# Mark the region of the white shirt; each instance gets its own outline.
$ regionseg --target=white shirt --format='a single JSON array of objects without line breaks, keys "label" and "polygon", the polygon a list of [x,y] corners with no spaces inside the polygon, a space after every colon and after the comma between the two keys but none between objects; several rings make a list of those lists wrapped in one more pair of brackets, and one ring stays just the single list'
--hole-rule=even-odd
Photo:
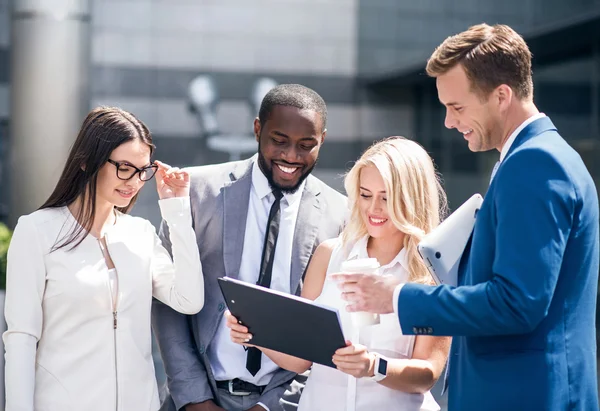
[{"label": "white shirt", "polygon": [[[516,138],[523,129],[534,121],[547,116],[543,113],[539,113],[532,116],[527,119],[516,128],[511,134],[503,146],[500,154],[500,158],[499,163],[503,161],[515,140]],[[395,314],[398,315],[398,299],[402,288],[404,284],[400,284],[394,289],[393,300],[393,305]],[[496,166],[492,175],[492,180],[498,167]]]},{"label": "white shirt", "polygon": [[[260,169],[255,158],[252,170],[252,183],[249,200],[243,250],[238,278],[243,281],[256,284],[258,280],[265,234],[270,209],[275,199],[267,179]],[[255,376],[251,375],[246,368],[246,360],[247,354],[243,346],[231,342],[230,331],[225,321],[221,321],[214,339],[207,352],[214,376],[217,381],[239,379],[261,386],[267,385],[271,379],[273,373],[280,368],[265,355],[261,356],[261,368]],[[299,207],[305,183],[304,181],[294,194],[285,193],[280,203],[281,208],[279,233],[276,245],[270,288],[287,293],[291,293],[290,286],[291,264],[293,240]]]},{"label": "white shirt", "polygon": [[[342,411],[401,410],[405,411],[436,410],[440,409],[430,392],[423,394],[414,394],[388,388],[374,381],[364,378],[356,379],[338,370],[314,363],[299,403],[298,411],[311,411],[315,410]],[[332,253],[327,270],[326,278],[321,293],[315,302],[337,309],[345,338],[364,345],[372,352],[376,352],[390,359],[408,359],[412,357],[416,336],[402,334],[395,314],[379,315],[379,324],[361,327],[358,331],[353,328],[352,315],[345,310],[346,303],[341,297],[341,293],[337,283],[329,278],[332,273],[340,272],[341,265],[346,260],[368,258],[367,247],[368,235],[354,243],[346,259],[340,238]],[[406,252],[403,248],[391,262],[379,268],[378,275],[392,275],[408,282],[409,275]],[[352,337],[358,334],[358,342]]]}]

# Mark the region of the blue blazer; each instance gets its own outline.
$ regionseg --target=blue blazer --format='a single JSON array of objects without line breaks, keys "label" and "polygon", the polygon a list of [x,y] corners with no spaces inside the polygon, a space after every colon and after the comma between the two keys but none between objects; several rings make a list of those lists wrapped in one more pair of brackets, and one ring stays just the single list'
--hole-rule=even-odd
[{"label": "blue blazer", "polygon": [[449,367],[449,411],[494,410],[503,411],[532,410],[598,410],[595,320],[599,265],[599,209],[597,192],[593,181],[581,158],[561,137],[548,117],[533,122],[521,131],[497,171],[478,214],[470,246],[462,257],[458,287],[405,284],[398,297],[398,310],[401,327],[405,334],[428,334],[442,336],[454,336]]}]

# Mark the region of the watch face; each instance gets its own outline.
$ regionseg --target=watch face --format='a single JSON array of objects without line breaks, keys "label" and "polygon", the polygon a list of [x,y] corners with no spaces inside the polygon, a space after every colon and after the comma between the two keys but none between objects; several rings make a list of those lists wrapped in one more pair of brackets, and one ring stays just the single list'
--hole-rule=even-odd
[{"label": "watch face", "polygon": [[383,358],[380,358],[379,361],[377,373],[381,375],[387,375],[387,360]]}]

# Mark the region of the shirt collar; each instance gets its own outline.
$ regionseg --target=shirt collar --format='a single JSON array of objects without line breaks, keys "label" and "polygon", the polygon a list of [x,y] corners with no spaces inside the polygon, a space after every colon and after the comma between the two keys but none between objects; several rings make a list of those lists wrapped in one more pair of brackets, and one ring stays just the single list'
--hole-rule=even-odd
[{"label": "shirt collar", "polygon": [[510,148],[521,131],[527,126],[534,121],[543,117],[545,117],[545,113],[539,113],[530,117],[523,122],[520,126],[515,129],[503,146],[501,151],[500,158],[500,162],[502,162],[506,156]]},{"label": "shirt collar", "polygon": [[[252,185],[260,200],[262,200],[267,196],[271,194],[272,190],[266,177],[263,173],[258,164],[257,154],[254,159],[252,170]],[[293,194],[288,193],[284,193],[283,198],[290,207],[300,200],[306,183],[306,178]]]},{"label": "shirt collar", "polygon": [[[348,255],[348,260],[356,259],[361,258],[369,258],[367,251],[367,247],[369,235],[365,235],[354,244]],[[406,248],[402,248],[398,254],[394,258],[391,262],[381,267],[381,268],[386,269],[392,268],[398,264],[400,264],[404,270],[409,271]]]}]

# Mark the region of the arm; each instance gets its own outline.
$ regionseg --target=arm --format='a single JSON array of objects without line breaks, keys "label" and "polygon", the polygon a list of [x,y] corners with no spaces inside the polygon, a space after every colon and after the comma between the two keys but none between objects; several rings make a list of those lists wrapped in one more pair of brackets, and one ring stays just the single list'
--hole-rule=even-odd
[{"label": "arm", "polygon": [[150,224],[151,234],[154,238],[154,250],[151,263],[151,270],[153,281],[153,296],[177,311],[188,314],[194,314],[201,310],[204,304],[204,286],[202,268],[194,231],[191,213],[190,194],[190,177],[188,172],[173,168],[159,161],[155,161],[159,168],[156,174],[156,183],[161,213],[171,231],[169,242],[169,252],[164,248],[154,229]]},{"label": "arm", "polygon": [[186,405],[201,403],[214,398],[210,386],[206,369],[200,359],[192,333],[192,328],[189,323],[190,317],[177,312],[157,300],[153,300],[152,315],[152,324],[155,337],[156,337],[165,369],[169,391],[177,410],[184,409]]},{"label": "arm", "polygon": [[[398,296],[398,312],[402,329],[405,334],[414,333],[413,328],[425,325],[430,326],[434,335],[486,336],[527,333],[536,328],[546,315],[553,297],[572,223],[576,196],[572,183],[564,170],[548,155],[540,151],[528,150],[513,154],[499,171],[495,188],[496,220],[495,254],[492,269],[494,275],[490,280],[476,285],[456,287],[443,286],[433,287],[414,284],[404,284]],[[523,199],[523,205],[516,204],[516,199]],[[527,169],[526,177],[520,174]]]},{"label": "arm", "polygon": [[172,259],[168,252],[163,246],[160,239],[156,234],[154,227],[150,225],[154,241],[154,250],[151,267],[153,280],[153,296],[160,301],[178,311],[187,314],[194,314],[201,310],[204,303],[204,288],[203,275],[198,248],[192,224],[190,197],[177,197],[159,200],[159,204],[163,218],[169,228]]},{"label": "arm", "polygon": [[[445,364],[450,344],[450,338],[442,337],[419,336],[416,340],[412,359],[388,359],[387,377],[377,382],[389,388],[409,393],[424,393],[431,389],[440,376]],[[348,346],[338,350],[333,358],[333,362],[340,371],[358,378],[374,376],[375,353],[369,352],[365,346],[358,344],[353,344],[348,341]]]},{"label": "arm", "polygon": [[[152,308],[152,323],[154,334],[157,340],[165,368],[169,390],[177,410],[181,410],[188,404],[195,404],[204,402],[214,399],[209,383],[207,371],[199,356],[190,323],[192,317],[178,313],[166,305],[155,299]],[[168,224],[163,220],[159,234],[163,246],[168,252],[172,249]]]},{"label": "arm", "polygon": [[[305,281],[301,296],[314,301],[321,293],[325,279],[328,265],[335,243],[336,239],[332,239],[324,242],[318,246],[308,266],[305,278]],[[274,362],[280,367],[294,372],[299,374],[304,372],[311,367],[312,362],[286,354],[261,347],[257,347]],[[225,312],[227,325],[231,330],[231,337],[233,342],[247,346],[253,346],[247,343],[251,342],[252,335],[248,333],[248,328],[240,324],[237,319],[228,311]]]},{"label": "arm", "polygon": [[36,346],[41,336],[43,316],[42,303],[45,287],[45,277],[46,273],[42,250],[37,239],[37,231],[33,222],[30,217],[22,217],[16,226],[8,252],[7,261],[7,278],[5,308],[5,316],[8,328],[3,337],[6,351],[6,411],[18,410],[33,411],[34,405]]},{"label": "arm", "polygon": [[[390,359],[388,363],[387,377],[379,382],[381,384],[389,388],[410,393],[424,393],[430,390],[439,378],[444,368],[447,358],[452,338],[445,337],[417,336],[412,358],[410,359]],[[371,366],[368,376],[374,376],[374,371]]]}]

